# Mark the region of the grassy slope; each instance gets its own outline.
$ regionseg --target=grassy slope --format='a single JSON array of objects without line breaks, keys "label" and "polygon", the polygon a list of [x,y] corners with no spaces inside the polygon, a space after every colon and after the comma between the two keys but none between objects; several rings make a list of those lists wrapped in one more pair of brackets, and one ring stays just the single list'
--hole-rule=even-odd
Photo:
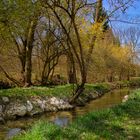
[{"label": "grassy slope", "polygon": [[[1,89],[0,92],[0,96],[10,96],[8,97],[18,96],[22,97],[26,96],[39,95],[56,96],[63,97],[67,97],[71,96],[71,94],[73,90],[73,85],[71,85],[67,84],[69,85],[65,85],[50,87],[37,87],[21,88],[17,88],[5,89]],[[85,93],[91,92],[95,90],[98,91],[105,90],[109,88],[109,85],[105,84],[100,85],[100,84],[95,85],[87,84],[86,83],[85,89]]]},{"label": "grassy slope", "polygon": [[27,132],[13,139],[16,140],[97,140],[127,140],[131,139],[138,140],[140,139],[140,91],[136,91],[135,94],[131,95],[130,99],[126,102],[122,104],[112,108],[103,110],[96,112],[92,112],[84,116],[79,118],[72,123],[72,124],[65,128],[60,128],[60,127],[47,122],[41,122],[41,121],[36,124]]}]

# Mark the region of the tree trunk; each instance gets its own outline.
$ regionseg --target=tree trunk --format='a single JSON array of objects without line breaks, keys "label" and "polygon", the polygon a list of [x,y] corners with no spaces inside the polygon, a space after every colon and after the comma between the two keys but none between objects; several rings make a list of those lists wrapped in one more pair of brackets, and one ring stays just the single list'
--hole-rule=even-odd
[{"label": "tree trunk", "polygon": [[23,48],[20,54],[19,53],[20,56],[19,57],[21,64],[21,84],[24,85],[25,81],[25,73],[26,59],[26,46],[23,46]]},{"label": "tree trunk", "polygon": [[26,52],[26,59],[25,74],[25,85],[23,86],[27,87],[32,85],[31,79],[32,73],[32,52],[34,40],[35,29],[36,29],[38,19],[37,17],[35,18],[34,19],[30,21],[29,26],[27,37]]},{"label": "tree trunk", "polygon": [[31,79],[32,67],[32,46],[31,46],[29,47],[28,47],[26,55],[26,61],[25,74],[25,87],[28,87],[32,85]]},{"label": "tree trunk", "polygon": [[97,0],[96,10],[95,17],[95,23],[99,22],[103,22],[99,20],[101,20],[100,17],[102,13],[102,9],[103,11],[102,6],[102,1],[104,0]]},{"label": "tree trunk", "polygon": [[0,70],[5,74],[6,78],[7,78],[11,81],[18,86],[21,86],[21,83],[12,77],[5,71],[1,65],[0,66]]},{"label": "tree trunk", "polygon": [[130,81],[130,70],[128,70],[127,76],[127,80]]},{"label": "tree trunk", "polygon": [[43,69],[41,75],[41,84],[44,85],[46,84],[46,80],[48,80],[46,77],[46,73],[45,73],[47,65],[47,61],[48,62],[46,58],[45,64],[44,62]]},{"label": "tree trunk", "polygon": [[[81,60],[81,64],[79,64],[80,68],[81,78],[82,78],[81,83],[80,85],[77,85],[77,88],[74,95],[70,100],[69,102],[72,104],[74,103],[76,99],[80,96],[81,92],[82,94],[84,90],[84,86],[86,82],[87,75],[89,64],[90,58],[91,60],[91,55],[93,51],[94,43],[95,45],[96,36],[93,36],[92,42],[93,42],[89,49],[89,53],[86,59],[86,62],[84,59],[83,50],[80,36],[76,25],[75,22],[74,18],[72,18],[72,20],[75,32],[79,46],[80,56]],[[95,19],[95,25],[98,22],[100,22],[100,15],[102,14],[100,14],[102,11],[102,0],[97,0],[96,14]]]},{"label": "tree trunk", "polygon": [[21,80],[20,80],[22,85],[24,85],[25,81],[25,67],[22,66],[21,75]]},{"label": "tree trunk", "polygon": [[74,62],[72,54],[71,56],[69,55],[67,55],[67,73],[68,79],[68,83],[73,84],[71,83],[76,83],[76,72]]},{"label": "tree trunk", "polygon": [[77,85],[77,87],[75,93],[69,101],[70,104],[73,104],[78,97],[79,97],[82,92],[83,94],[84,88],[85,83],[80,84],[82,85]]}]

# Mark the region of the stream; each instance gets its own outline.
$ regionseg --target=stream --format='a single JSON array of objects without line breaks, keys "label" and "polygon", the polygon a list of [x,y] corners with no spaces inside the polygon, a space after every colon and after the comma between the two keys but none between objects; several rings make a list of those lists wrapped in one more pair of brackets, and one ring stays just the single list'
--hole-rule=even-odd
[{"label": "stream", "polygon": [[133,89],[123,88],[125,89],[120,89],[114,90],[111,92],[107,93],[103,96],[100,98],[87,103],[87,105],[83,107],[76,107],[74,110],[70,111],[63,111],[50,113],[46,113],[42,115],[29,118],[30,117],[20,118],[14,121],[7,121],[6,124],[2,125],[0,125],[0,140],[4,140],[7,137],[9,137],[13,135],[18,132],[18,131],[27,129],[31,127],[31,125],[37,121],[42,120],[47,120],[52,122],[60,126],[67,126],[73,120],[78,116],[83,115],[89,112],[99,110],[105,108],[111,107],[115,105],[120,104],[125,95],[130,95],[128,94],[132,93]]}]

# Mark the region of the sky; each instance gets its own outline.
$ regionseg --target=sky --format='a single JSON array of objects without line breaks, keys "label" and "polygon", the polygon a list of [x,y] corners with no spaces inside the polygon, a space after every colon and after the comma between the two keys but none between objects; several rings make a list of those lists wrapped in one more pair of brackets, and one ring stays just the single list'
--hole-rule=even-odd
[{"label": "sky", "polygon": [[[129,28],[131,26],[136,26],[140,28],[139,25],[140,27],[140,0],[134,0],[134,4],[133,2],[132,6],[128,7],[126,11],[120,15],[120,11],[116,12],[117,20],[122,20],[127,21],[133,23],[139,23],[137,24],[133,24],[122,22],[116,21],[116,17],[115,19],[114,17],[115,21],[112,21],[111,23],[114,28]],[[106,9],[110,10],[107,0],[104,0],[104,5],[105,9]],[[112,17],[111,19],[113,19]]]},{"label": "sky", "polygon": [[[116,19],[114,20],[115,21],[111,20],[110,25],[115,33],[117,33],[121,31],[126,30],[131,27],[135,27],[139,29],[140,31],[140,0],[132,0],[134,1],[132,5],[128,7],[124,13],[123,14],[120,10],[116,12],[114,16],[109,19]],[[111,6],[112,8],[112,4],[110,7],[108,3],[109,0],[103,0],[103,4],[104,8],[108,11],[109,14],[109,11],[112,11]],[[137,48],[138,51],[140,48],[140,37],[139,37],[137,45],[136,49]],[[125,22],[119,22],[121,21],[127,21]],[[138,23],[136,24],[131,24],[133,23]],[[113,0],[111,1],[116,1],[114,0]]]}]

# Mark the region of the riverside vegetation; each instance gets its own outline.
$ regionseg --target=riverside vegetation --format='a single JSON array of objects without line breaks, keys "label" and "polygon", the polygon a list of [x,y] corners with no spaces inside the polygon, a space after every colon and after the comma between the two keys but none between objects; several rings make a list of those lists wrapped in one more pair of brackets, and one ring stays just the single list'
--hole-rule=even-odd
[{"label": "riverside vegetation", "polygon": [[109,84],[98,84],[94,85],[88,84],[84,87],[86,88],[84,94],[80,97],[77,100],[74,105],[69,104],[68,99],[73,95],[71,94],[74,89],[74,85],[70,85],[58,86],[52,88],[44,87],[39,87],[21,88],[5,89],[0,91],[0,121],[3,122],[6,120],[12,119],[16,119],[17,117],[30,116],[36,115],[45,112],[55,112],[61,110],[68,110],[73,108],[76,106],[83,106],[89,101],[97,98],[101,96],[112,88]]},{"label": "riverside vegetation", "polygon": [[[139,3],[136,3],[137,0],[106,0],[105,2],[102,0],[41,0],[10,0],[6,1],[2,0],[0,2],[0,90],[0,120],[3,124],[7,120],[25,116],[31,116],[45,112],[70,109],[78,105],[83,105],[92,99],[96,99],[108,91],[119,87],[132,86],[140,86],[140,82],[139,78],[134,84],[131,80],[140,77],[139,53],[140,28],[133,23],[133,26],[118,26],[114,31],[112,22],[118,22],[130,23],[137,20],[138,15],[134,14],[133,17],[127,18],[129,14],[129,8],[134,6],[138,7]],[[137,107],[139,97],[136,93],[136,100],[131,99],[126,103],[114,108],[95,113],[91,113],[86,116],[79,119],[66,128],[61,128],[52,124],[44,122],[40,122],[34,126],[30,131],[16,138],[17,139],[34,139],[38,140],[47,139],[114,139],[121,139],[126,138],[127,131],[130,139],[139,137],[139,133],[133,133],[128,131],[138,130],[128,125],[124,126],[129,121],[131,112],[134,113],[134,124],[140,122],[137,118],[139,107]],[[17,87],[10,89],[4,89],[11,87]],[[130,110],[130,114],[124,110]],[[50,86],[59,85],[54,87],[48,87]],[[104,82],[112,84],[103,84]],[[64,84],[70,85],[59,86]],[[90,86],[90,83],[95,84]]]},{"label": "riverside vegetation", "polygon": [[40,121],[34,125],[33,125],[31,129],[18,136],[13,138],[13,140],[53,140],[51,139],[58,140],[64,140],[62,139],[71,140],[94,140],[98,139],[113,140],[121,140],[119,139],[126,140],[132,139],[139,140],[140,138],[140,90],[135,90],[134,94],[130,95],[129,99],[125,102],[121,104],[111,108],[100,110],[101,111],[92,112],[88,114],[78,118],[67,127],[62,128],[58,126],[48,122],[42,121]]},{"label": "riverside vegetation", "polygon": [[69,102],[69,98],[71,98],[72,94],[75,89],[75,85],[70,84],[61,86],[47,87],[38,87],[20,88],[16,88],[6,89],[0,90],[0,122],[3,123],[7,120],[12,119],[16,119],[17,117],[30,116],[30,117],[35,115],[44,113],[45,112],[55,112],[61,110],[68,110],[72,109],[76,106],[84,106],[88,101],[96,99],[100,97],[105,93],[113,89],[119,88],[122,87],[128,87],[139,86],[139,82],[136,82],[139,80],[134,80],[132,81],[128,81],[113,83],[115,84],[111,83],[93,84],[95,85],[90,84],[86,84],[84,92],[75,102],[74,104],[70,104]]}]

